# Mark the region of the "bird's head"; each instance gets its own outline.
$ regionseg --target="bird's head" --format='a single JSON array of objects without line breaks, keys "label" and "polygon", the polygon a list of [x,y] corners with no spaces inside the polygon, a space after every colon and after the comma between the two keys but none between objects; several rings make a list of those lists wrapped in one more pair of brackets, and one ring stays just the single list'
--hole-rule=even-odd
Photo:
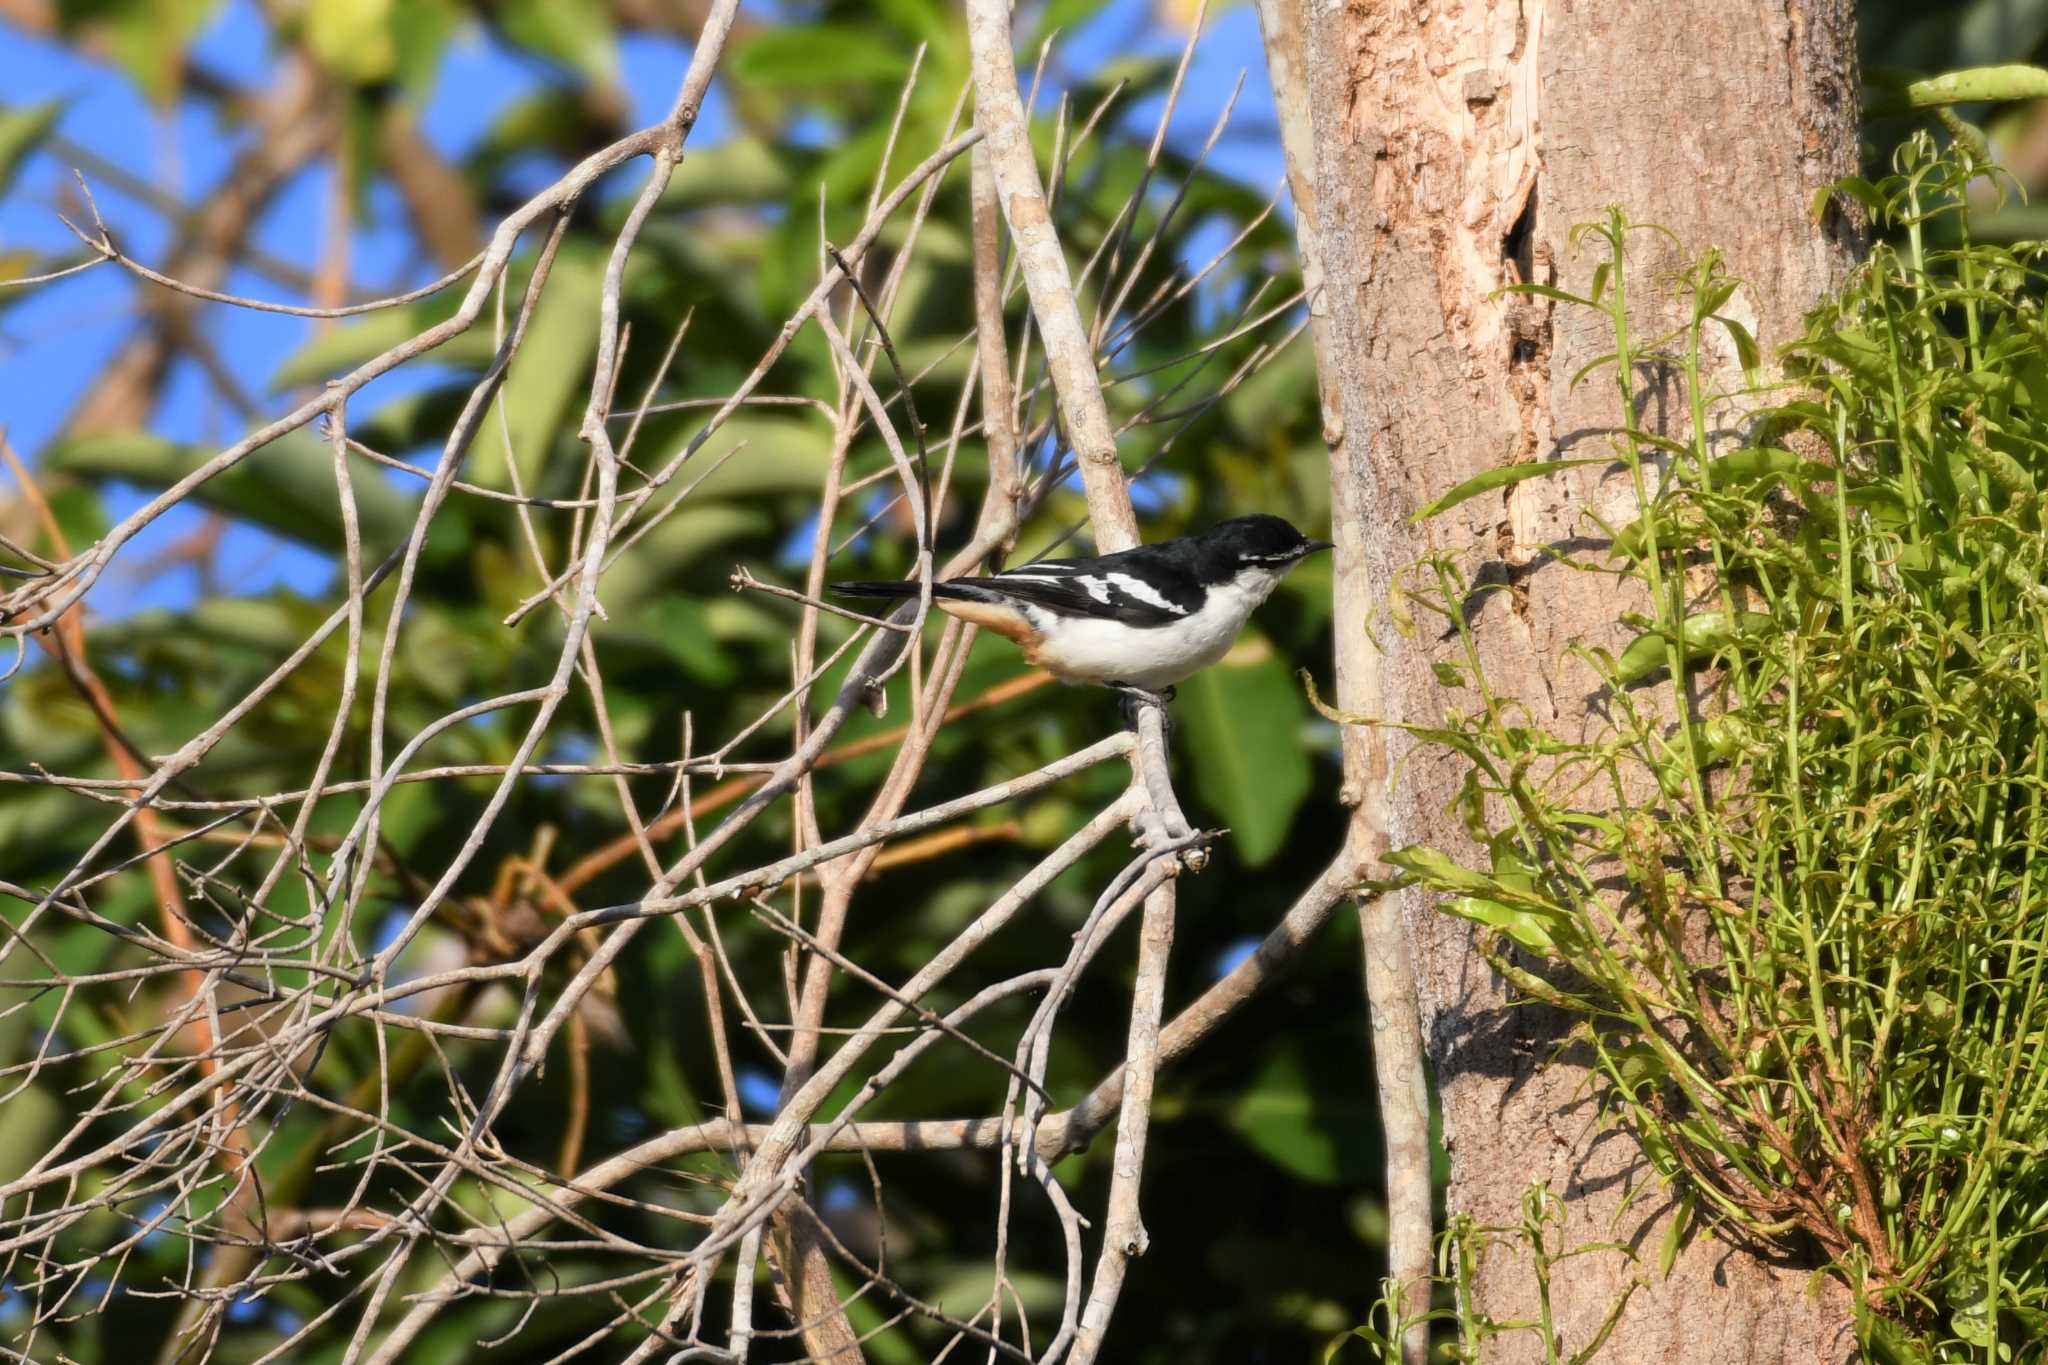
[{"label": "bird's head", "polygon": [[1281,517],[1262,513],[1231,518],[1216,525],[1202,536],[1204,555],[1214,568],[1231,574],[1246,569],[1268,569],[1277,577],[1309,554],[1332,548],[1332,542],[1310,539]]}]

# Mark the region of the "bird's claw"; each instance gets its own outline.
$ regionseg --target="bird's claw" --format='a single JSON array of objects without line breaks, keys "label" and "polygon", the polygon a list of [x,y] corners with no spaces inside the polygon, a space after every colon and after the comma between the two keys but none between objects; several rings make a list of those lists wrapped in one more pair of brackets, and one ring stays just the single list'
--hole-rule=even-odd
[{"label": "bird's claw", "polygon": [[1208,844],[1215,832],[1198,831],[1176,813],[1164,813],[1149,807],[1132,817],[1133,845],[1155,855],[1175,855],[1186,870],[1199,873],[1209,862]]},{"label": "bird's claw", "polygon": [[1120,709],[1127,729],[1136,732],[1139,727],[1140,706],[1151,706],[1159,711],[1166,736],[1170,739],[1174,729],[1174,723],[1168,707],[1178,690],[1171,686],[1157,692],[1123,683],[1112,683],[1108,685],[1120,694]]}]

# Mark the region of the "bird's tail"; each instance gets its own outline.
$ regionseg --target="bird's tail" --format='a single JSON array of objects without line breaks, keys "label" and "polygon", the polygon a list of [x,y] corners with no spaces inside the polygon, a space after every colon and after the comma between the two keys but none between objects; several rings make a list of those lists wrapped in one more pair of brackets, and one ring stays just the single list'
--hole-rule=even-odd
[{"label": "bird's tail", "polygon": [[886,581],[849,581],[837,582],[830,585],[832,592],[836,595],[848,597],[898,598],[916,596],[917,583],[899,580]]},{"label": "bird's tail", "polygon": [[[843,581],[830,584],[832,592],[841,596],[897,599],[917,597],[919,584],[913,580],[889,580],[885,581]],[[934,582],[933,596],[943,598],[969,598],[972,594],[946,582]]]}]

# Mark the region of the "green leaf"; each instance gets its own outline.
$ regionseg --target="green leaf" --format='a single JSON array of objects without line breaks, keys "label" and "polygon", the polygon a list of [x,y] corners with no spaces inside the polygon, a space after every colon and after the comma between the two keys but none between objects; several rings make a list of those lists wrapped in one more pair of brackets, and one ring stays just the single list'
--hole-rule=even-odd
[{"label": "green leaf", "polygon": [[661,597],[649,612],[639,614],[642,620],[650,617],[654,636],[660,647],[696,679],[714,685],[731,682],[736,670],[734,658],[720,649],[707,624],[703,604],[687,597],[670,595]]},{"label": "green leaf", "polygon": [[496,16],[507,37],[518,45],[570,68],[600,87],[615,85],[619,79],[617,45],[609,7],[598,0],[504,0],[496,7]]},{"label": "green leaf", "polygon": [[[790,191],[792,179],[789,167],[773,146],[757,138],[743,135],[704,149],[690,148],[675,170],[657,208],[657,214],[712,205],[781,201]],[[618,212],[622,218],[627,206],[621,203]]]},{"label": "green leaf", "polygon": [[1505,934],[1526,950],[1545,958],[1555,958],[1561,955],[1554,931],[1564,926],[1562,912],[1529,905],[1511,905],[1499,900],[1481,896],[1460,896],[1446,899],[1438,906],[1443,911]]},{"label": "green leaf", "polygon": [[[764,509],[743,504],[711,503],[700,506],[689,505],[662,520],[659,526],[614,565],[603,579],[602,600],[615,615],[643,610],[670,594],[680,572],[714,554],[726,557],[723,567],[729,570],[733,541],[769,532],[772,524]],[[705,623],[717,639],[739,619],[750,619],[760,608],[729,594],[704,603]]]},{"label": "green leaf", "polygon": [[[1595,307],[1594,300],[1548,285],[1532,283],[1519,283],[1504,287],[1496,292],[1521,294],[1542,297],[1558,302]],[[1596,276],[1596,284],[1604,286],[1604,276]]]},{"label": "green leaf", "polygon": [[1410,846],[1392,850],[1384,856],[1384,861],[1408,872],[1433,889],[1486,894],[1497,890],[1497,885],[1492,878],[1467,868],[1439,850],[1423,846]]},{"label": "green leaf", "polygon": [[1695,1191],[1688,1190],[1679,1200],[1665,1231],[1660,1248],[1658,1265],[1660,1278],[1668,1278],[1690,1227],[1696,1206],[1697,1198]]},{"label": "green leaf", "polygon": [[403,0],[396,4],[391,19],[391,30],[397,53],[395,78],[408,94],[423,105],[429,99],[448,42],[468,16],[454,0]]},{"label": "green leaf", "polygon": [[1733,450],[1708,462],[1706,466],[1707,481],[1715,488],[1726,488],[1738,483],[1746,484],[1776,478],[1806,483],[1832,480],[1837,475],[1834,467],[1818,461],[1806,460],[1791,451],[1774,447],[1749,447]]},{"label": "green leaf", "polygon": [[1256,1151],[1302,1180],[1324,1185],[1340,1183],[1365,1172],[1369,1155],[1358,1135],[1373,1131],[1362,1091],[1332,1083],[1336,1078],[1328,1074],[1339,1050],[1332,1039],[1316,1040],[1293,1037],[1277,1046],[1253,1083],[1229,1109],[1228,1125]]},{"label": "green leaf", "polygon": [[1875,220],[1882,221],[1888,212],[1888,204],[1884,196],[1872,183],[1860,176],[1848,176],[1815,193],[1810,215],[1818,222],[1832,195],[1841,194],[1862,204]]},{"label": "green leaf", "polygon": [[1326,1345],[1321,1360],[1322,1365],[1332,1365],[1346,1344],[1355,1339],[1366,1342],[1374,1354],[1381,1360],[1393,1358],[1400,1349],[1398,1344],[1367,1325],[1361,1325],[1337,1336]]},{"label": "green leaf", "polygon": [[2005,64],[1960,69],[1911,83],[1905,87],[1904,100],[1907,107],[1921,109],[1965,103],[2000,102],[2048,97],[2048,69],[2022,64]]},{"label": "green leaf", "polygon": [[37,148],[52,130],[64,107],[63,101],[53,100],[34,105],[0,109],[0,196],[7,193],[22,164]]},{"label": "green leaf", "polygon": [[869,29],[829,24],[805,24],[767,27],[738,47],[728,63],[728,70],[736,79],[774,86],[805,86],[899,79],[908,69],[908,52]]},{"label": "green leaf", "polygon": [[1181,683],[1176,715],[1193,755],[1196,792],[1230,827],[1237,853],[1247,866],[1261,866],[1281,850],[1297,809],[1308,794],[1311,777],[1301,733],[1303,711],[1286,666],[1261,637],[1242,643],[1222,662]]},{"label": "green leaf", "polygon": [[[284,360],[270,380],[273,392],[320,382],[348,371],[453,315],[461,300],[459,286],[433,298],[377,312],[342,327],[316,336]],[[480,323],[431,352],[432,363],[477,369],[488,363],[495,349],[488,324]]]},{"label": "green leaf", "polygon": [[346,80],[359,84],[372,84],[389,78],[398,66],[398,49],[393,28],[393,0],[308,0],[303,12],[303,34],[307,48],[328,70]]},{"label": "green leaf", "polygon": [[[990,1302],[995,1289],[994,1269],[987,1261],[970,1260],[953,1262],[933,1267],[928,1299],[943,1311],[963,1319],[972,1318]],[[1006,1300],[1012,1293],[1026,1312],[1057,1315],[1063,1299],[1063,1284],[1052,1276],[1025,1271],[1006,1276],[1004,1293]]]},{"label": "green leaf", "polygon": [[60,18],[67,33],[87,24],[104,36],[107,52],[138,84],[147,98],[161,106],[169,103],[179,90],[184,52],[191,40],[210,22],[220,0],[99,0],[92,4],[73,4],[60,7]]},{"label": "green leaf", "polygon": [[[329,446],[306,432],[292,432],[199,486],[193,496],[199,502],[292,539],[334,551],[342,546],[341,524]],[[44,455],[47,468],[93,479],[116,479],[154,489],[169,487],[217,452],[211,447],[187,446],[138,432],[79,438],[58,443]],[[412,521],[413,501],[382,477],[366,476],[360,464],[351,480],[365,549],[390,547],[405,535]]]},{"label": "green leaf", "polygon": [[[1687,661],[1708,657],[1745,639],[1753,639],[1776,629],[1774,618],[1765,613],[1744,611],[1736,613],[1732,623],[1724,612],[1708,611],[1685,617],[1679,632],[1680,654]],[[1639,681],[1667,665],[1666,633],[1652,632],[1640,636],[1627,647],[1616,662],[1616,677],[1620,683]]]},{"label": "green leaf", "polygon": [[1529,461],[1497,467],[1466,480],[1413,514],[1409,523],[1418,524],[1483,493],[1511,486],[1530,479],[1549,475],[1571,468],[1615,463],[1611,458],[1595,457],[1548,461]]},{"label": "green leaf", "polygon": [[[770,493],[810,494],[816,490],[831,458],[831,437],[824,426],[798,418],[744,414],[728,419],[686,462],[671,488],[695,485],[689,500],[694,504],[709,499],[742,499]],[[665,466],[704,425],[704,410],[663,421],[651,420],[643,429],[634,463],[649,470]]]},{"label": "green leaf", "polygon": [[[42,1085],[32,1085],[9,1096],[6,1103],[7,1123],[0,1126],[0,1181],[14,1180],[44,1157],[49,1141],[68,1112],[68,1106]],[[19,1060],[10,1055],[6,1060],[13,1062]]]},{"label": "green leaf", "polygon": [[1754,384],[1761,369],[1761,353],[1758,345],[1747,327],[1733,319],[1717,314],[1713,318],[1722,325],[1736,349],[1739,363],[1747,379]]},{"label": "green leaf", "polygon": [[1928,1365],[1932,1358],[1922,1344],[1906,1334],[1905,1329],[1873,1313],[1869,1315],[1859,1324],[1863,1338],[1862,1344],[1875,1360],[1885,1365]]},{"label": "green leaf", "polygon": [[1697,316],[1703,318],[1718,314],[1740,284],[1739,280],[1732,278],[1724,278],[1715,281],[1702,290],[1695,304]]},{"label": "green leaf", "polygon": [[532,491],[589,380],[588,373],[597,342],[599,302],[606,262],[604,254],[588,242],[565,242],[558,254],[500,394],[506,415],[505,430],[492,419],[479,437],[473,457],[477,481],[492,487],[507,487],[505,433],[518,460],[523,487]]}]

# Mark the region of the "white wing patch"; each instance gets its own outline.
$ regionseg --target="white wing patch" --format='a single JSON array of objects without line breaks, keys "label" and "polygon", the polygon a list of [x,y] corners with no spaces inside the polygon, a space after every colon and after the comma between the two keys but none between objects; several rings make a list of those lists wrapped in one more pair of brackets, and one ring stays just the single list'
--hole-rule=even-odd
[{"label": "white wing patch", "polygon": [[1053,564],[1034,564],[1018,570],[1008,571],[998,576],[997,582],[1030,582],[1061,586],[1078,585],[1096,602],[1106,605],[1112,603],[1108,584],[1101,578],[1090,574],[1054,571]]},{"label": "white wing patch", "polygon": [[[1165,597],[1149,584],[1135,576],[1122,573],[1111,573],[1106,576],[1109,582],[1130,599],[1181,616],[1188,615],[1187,608]],[[1083,578],[1092,594],[1096,593],[1098,584],[1091,578]],[[1107,601],[1107,596],[1103,595],[1100,600]]]}]

